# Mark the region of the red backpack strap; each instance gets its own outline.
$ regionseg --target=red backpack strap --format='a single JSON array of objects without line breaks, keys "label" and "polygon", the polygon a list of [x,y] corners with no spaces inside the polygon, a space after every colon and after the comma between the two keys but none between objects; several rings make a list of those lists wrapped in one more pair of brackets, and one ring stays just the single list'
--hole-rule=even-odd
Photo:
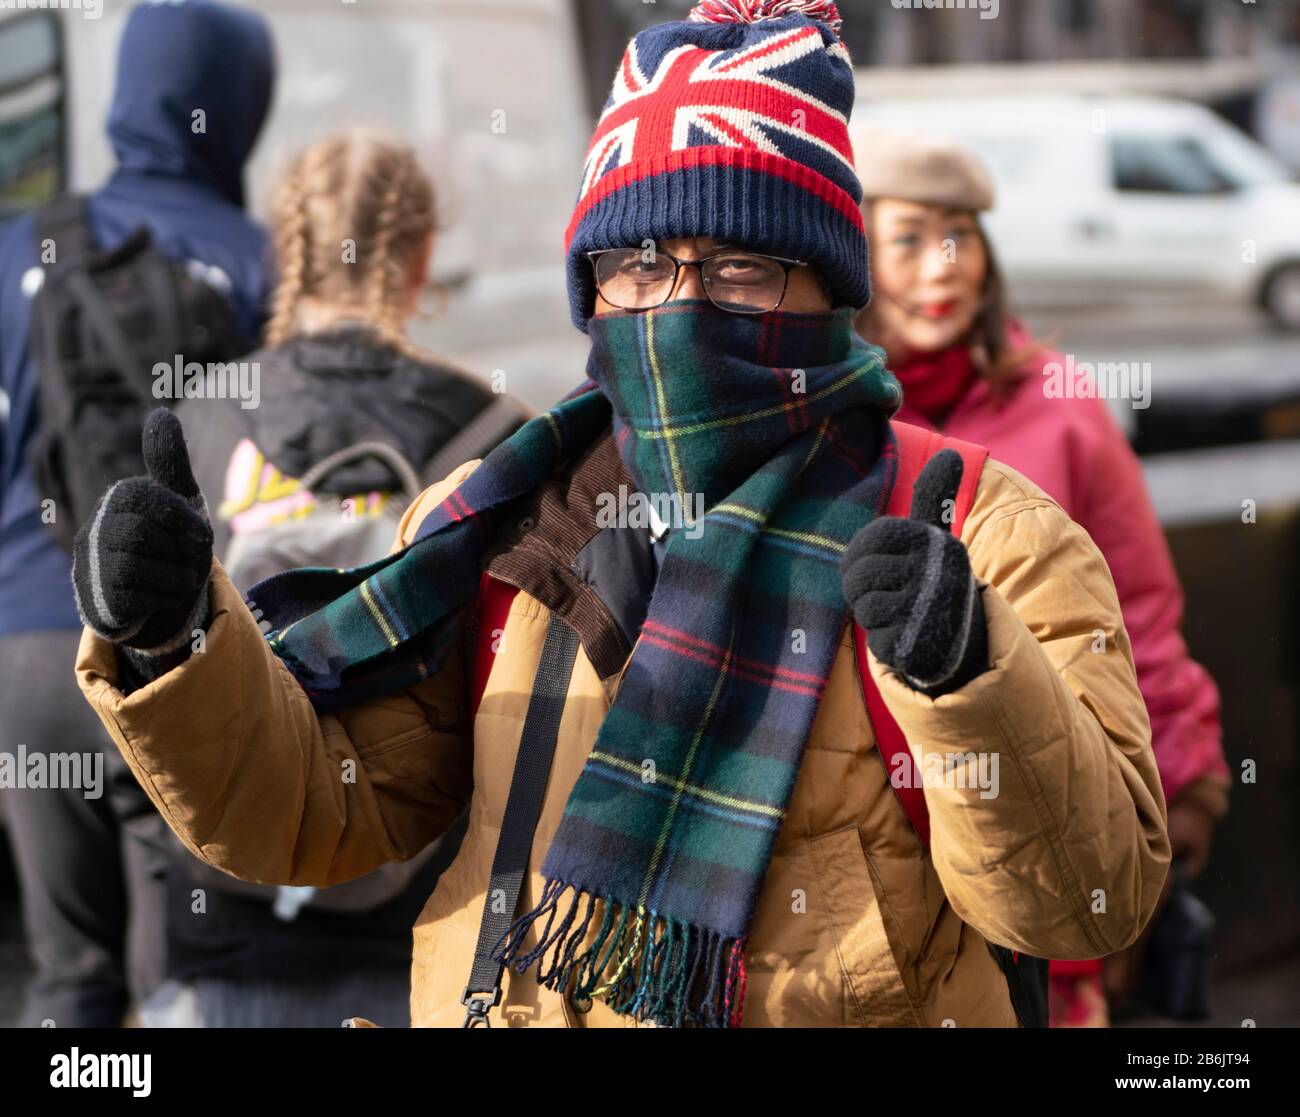
[{"label": "red backpack strap", "polygon": [[[927,461],[942,449],[952,448],[961,455],[965,467],[956,498],[952,526],[953,533],[959,535],[973,501],[988,450],[983,447],[908,424],[895,421],[891,424],[899,446],[899,460],[897,476],[886,507],[886,514],[905,517],[909,514],[914,486]],[[923,789],[915,779],[900,787],[893,782],[897,771],[913,772],[914,766],[904,734],[889,710],[869,669],[867,631],[854,622],[853,629],[855,653],[866,709],[882,759],[903,808],[924,847],[929,849],[930,833],[928,810]]]},{"label": "red backpack strap", "polygon": [[964,466],[963,476],[957,493],[953,524],[953,534],[959,534],[966,515],[972,505],[982,469],[989,452],[984,447],[958,439],[945,437],[941,433],[894,420],[891,425],[899,447],[898,473],[884,514],[905,517],[909,515],[912,495],[916,481],[928,461],[943,448],[955,449],[962,458]]},{"label": "red backpack strap", "polygon": [[512,602],[519,591],[515,587],[490,576],[484,571],[481,579],[477,607],[476,643],[472,673],[472,717],[477,714],[495,658],[499,636],[504,631]]}]

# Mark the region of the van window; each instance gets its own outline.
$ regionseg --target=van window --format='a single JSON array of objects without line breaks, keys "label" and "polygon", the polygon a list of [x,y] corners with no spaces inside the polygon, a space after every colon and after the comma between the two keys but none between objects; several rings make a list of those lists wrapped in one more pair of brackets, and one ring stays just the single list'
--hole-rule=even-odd
[{"label": "van window", "polygon": [[1110,144],[1113,180],[1118,191],[1194,195],[1223,193],[1238,188],[1237,179],[1196,140],[1188,137],[1113,137]]},{"label": "van window", "polygon": [[44,11],[33,11],[0,20],[0,219],[49,199],[63,188],[65,176],[64,141],[64,56],[61,27],[56,14]]}]

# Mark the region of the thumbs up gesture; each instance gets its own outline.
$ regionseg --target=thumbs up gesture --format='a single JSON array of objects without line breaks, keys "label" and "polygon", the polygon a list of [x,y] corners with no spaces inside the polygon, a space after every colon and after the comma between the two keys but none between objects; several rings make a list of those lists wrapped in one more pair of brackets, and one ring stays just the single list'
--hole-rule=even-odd
[{"label": "thumbs up gesture", "polygon": [[180,422],[172,412],[161,407],[150,414],[143,430],[143,453],[147,474],[119,481],[107,490],[75,538],[72,576],[79,614],[85,623],[105,639],[156,655],[190,638],[190,631],[206,614],[206,589],[212,558],[213,534],[204,500],[192,472]]},{"label": "thumbs up gesture", "polygon": [[949,448],[932,457],[916,482],[909,518],[881,516],[862,529],[852,538],[841,563],[843,592],[858,623],[868,632],[868,646],[877,659],[899,673],[913,688],[934,697],[957,689],[989,668],[983,606],[965,548],[951,530],[952,513],[963,470],[962,458]]}]

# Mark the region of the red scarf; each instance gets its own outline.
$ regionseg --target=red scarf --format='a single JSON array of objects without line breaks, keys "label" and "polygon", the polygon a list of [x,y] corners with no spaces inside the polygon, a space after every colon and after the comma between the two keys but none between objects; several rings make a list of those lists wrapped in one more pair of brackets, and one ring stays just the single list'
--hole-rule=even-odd
[{"label": "red scarf", "polygon": [[937,353],[918,354],[909,360],[896,365],[891,363],[890,368],[902,385],[905,405],[919,413],[937,427],[942,425],[952,410],[973,384],[977,375],[968,345],[962,344]]}]

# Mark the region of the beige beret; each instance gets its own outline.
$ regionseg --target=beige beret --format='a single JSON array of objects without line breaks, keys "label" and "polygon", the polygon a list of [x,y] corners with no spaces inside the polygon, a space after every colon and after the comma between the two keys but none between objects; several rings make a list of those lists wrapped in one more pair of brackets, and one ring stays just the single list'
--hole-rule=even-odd
[{"label": "beige beret", "polygon": [[974,153],[951,140],[933,135],[869,126],[855,130],[852,137],[858,174],[864,191],[864,199],[891,198],[975,211],[990,210],[994,204],[994,184],[985,164]]}]

